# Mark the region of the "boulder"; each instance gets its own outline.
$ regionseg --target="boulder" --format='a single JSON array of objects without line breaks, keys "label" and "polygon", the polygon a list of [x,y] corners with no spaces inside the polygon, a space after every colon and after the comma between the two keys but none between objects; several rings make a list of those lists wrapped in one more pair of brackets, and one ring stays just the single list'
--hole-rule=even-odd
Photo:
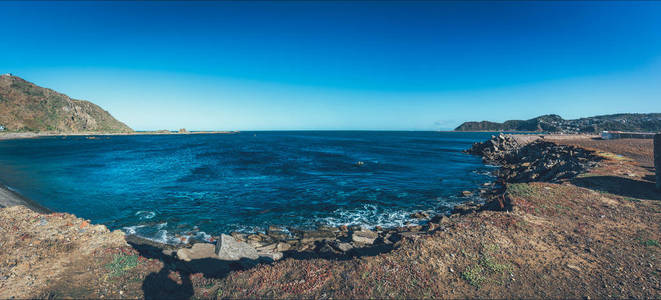
[{"label": "boulder", "polygon": [[259,258],[257,251],[247,243],[237,241],[232,237],[228,235],[222,234],[218,240],[215,246],[215,253],[220,259],[234,261],[246,258],[255,260]]},{"label": "boulder", "polygon": [[354,242],[366,244],[373,244],[374,242],[378,236],[378,234],[372,231],[367,229],[362,229],[364,230],[354,231],[352,235],[352,239]]},{"label": "boulder", "polygon": [[257,254],[259,255],[260,259],[265,259],[268,261],[275,261],[279,260],[283,258],[283,253],[281,252],[261,252]]},{"label": "boulder", "polygon": [[353,247],[351,244],[337,241],[334,241],[330,243],[330,246],[339,251],[344,252],[350,251]]},{"label": "boulder", "polygon": [[303,231],[302,233],[301,231],[302,242],[305,243],[314,241],[318,241],[328,239],[333,239],[336,237],[335,233],[334,233],[330,231]]},{"label": "boulder", "polygon": [[217,258],[214,250],[215,248],[213,244],[205,243],[196,243],[190,248],[183,248],[176,251],[176,255],[180,260],[189,261],[197,259],[212,258]]},{"label": "boulder", "polygon": [[473,195],[473,193],[469,191],[465,191],[467,190],[463,191],[460,194],[460,196],[467,197],[469,197]]}]

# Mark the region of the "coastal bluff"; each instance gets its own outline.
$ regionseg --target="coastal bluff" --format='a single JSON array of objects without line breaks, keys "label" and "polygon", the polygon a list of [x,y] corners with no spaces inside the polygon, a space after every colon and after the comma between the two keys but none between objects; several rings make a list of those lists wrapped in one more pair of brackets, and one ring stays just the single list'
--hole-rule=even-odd
[{"label": "coastal bluff", "polygon": [[0,131],[17,132],[51,132],[68,134],[69,133],[95,132],[106,133],[129,133],[133,131],[130,127],[114,118],[111,114],[95,104],[88,101],[73,99],[66,95],[47,88],[38,86],[19,77],[9,74],[0,75]]}]

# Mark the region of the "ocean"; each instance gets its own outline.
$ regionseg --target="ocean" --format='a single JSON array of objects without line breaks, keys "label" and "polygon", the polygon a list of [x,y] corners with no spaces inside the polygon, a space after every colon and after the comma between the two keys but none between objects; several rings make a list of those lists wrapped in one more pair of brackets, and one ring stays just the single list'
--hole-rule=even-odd
[{"label": "ocean", "polygon": [[261,131],[230,134],[95,136],[48,137],[0,141],[0,182],[21,194],[54,211],[72,213],[80,217],[153,240],[168,243],[186,242],[190,237],[209,240],[210,236],[233,231],[251,232],[262,231],[270,225],[301,229],[313,229],[320,225],[352,225],[394,227],[421,222],[408,216],[415,212],[443,213],[467,199],[458,195],[464,190],[476,191],[484,183],[495,180],[490,174],[494,167],[482,163],[481,158],[461,153],[475,142],[488,139],[492,133],[482,133],[399,131]]}]

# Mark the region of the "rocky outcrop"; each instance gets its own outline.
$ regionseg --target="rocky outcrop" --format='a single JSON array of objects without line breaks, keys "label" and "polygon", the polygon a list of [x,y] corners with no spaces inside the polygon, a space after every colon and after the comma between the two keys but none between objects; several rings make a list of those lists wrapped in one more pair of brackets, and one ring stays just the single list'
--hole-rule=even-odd
[{"label": "rocky outcrop", "polygon": [[489,163],[502,163],[506,155],[512,153],[522,147],[512,136],[501,134],[497,136],[493,136],[487,141],[473,144],[470,149],[466,150],[465,152],[470,154],[482,156],[484,162]]},{"label": "rocky outcrop", "polygon": [[502,134],[487,141],[480,143],[476,143],[465,152],[482,156],[484,161],[488,163],[497,164],[503,166],[495,173],[500,179],[506,182],[520,182],[543,181],[553,182],[574,177],[595,166],[600,159],[591,151],[572,146],[560,145],[550,142],[539,140],[523,145],[519,144],[512,136]]}]

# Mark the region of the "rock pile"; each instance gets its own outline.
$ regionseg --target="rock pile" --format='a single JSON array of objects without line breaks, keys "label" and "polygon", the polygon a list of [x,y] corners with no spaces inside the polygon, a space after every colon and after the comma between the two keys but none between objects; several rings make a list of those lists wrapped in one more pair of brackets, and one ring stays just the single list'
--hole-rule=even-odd
[{"label": "rock pile", "polygon": [[195,243],[191,246],[173,251],[163,251],[168,255],[176,254],[177,259],[189,262],[196,259],[213,258],[228,261],[239,261],[244,260],[256,262],[273,262],[288,256],[306,255],[357,256],[368,252],[372,248],[386,247],[393,246],[403,238],[426,234],[438,230],[444,230],[451,219],[443,215],[431,216],[425,212],[416,212],[415,216],[428,221],[425,225],[413,225],[396,228],[385,229],[378,226],[372,230],[358,226],[345,226],[333,227],[321,225],[315,230],[297,230],[293,228],[286,229],[270,225],[264,233],[259,232],[250,234],[233,232],[229,235],[223,234],[216,238],[216,244],[204,243]]},{"label": "rock pile", "polygon": [[535,141],[516,150],[505,154],[504,157],[503,167],[497,172],[498,177],[503,179],[507,182],[523,182],[538,181],[555,182],[565,179],[571,179],[595,166],[597,162],[601,159],[591,151],[572,146],[558,145],[554,143],[542,141]]},{"label": "rock pile", "polygon": [[465,151],[467,153],[482,156],[485,163],[494,163],[498,164],[501,163],[505,155],[514,151],[518,150],[521,146],[512,136],[500,134],[497,136],[492,136],[490,140],[483,142],[474,143],[471,148]]},{"label": "rock pile", "polygon": [[600,158],[591,151],[572,146],[558,145],[554,143],[538,140],[522,146],[511,136],[502,134],[487,141],[474,144],[466,153],[481,155],[485,162],[497,164],[503,166],[495,173],[499,178],[507,182],[519,182],[542,181],[554,182],[559,180],[572,178],[594,166]]}]

